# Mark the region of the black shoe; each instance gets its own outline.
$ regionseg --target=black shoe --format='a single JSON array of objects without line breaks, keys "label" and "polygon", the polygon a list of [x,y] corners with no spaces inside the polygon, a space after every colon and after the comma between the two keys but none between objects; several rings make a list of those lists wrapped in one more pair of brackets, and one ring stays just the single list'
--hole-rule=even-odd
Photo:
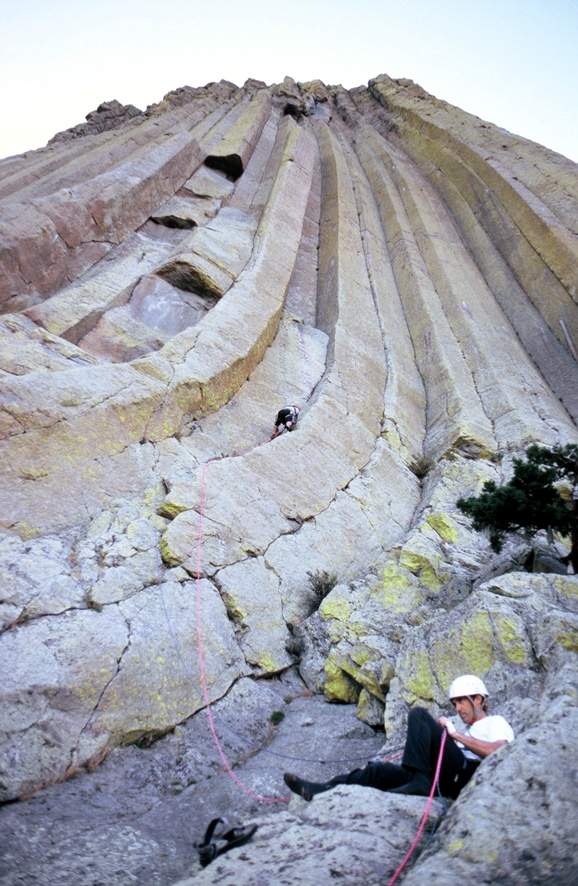
[{"label": "black shoe", "polygon": [[291,791],[302,797],[305,801],[311,801],[314,795],[331,789],[334,785],[327,783],[315,783],[304,780],[291,773],[284,773],[284,781]]},{"label": "black shoe", "polygon": [[236,827],[223,834],[215,833],[219,824],[225,824],[225,819],[219,818],[215,818],[210,823],[208,827],[202,844],[197,845],[201,867],[205,867],[212,862],[215,858],[231,849],[242,845],[250,840],[258,828],[257,824],[246,826]]},{"label": "black shoe", "polygon": [[432,780],[426,773],[416,772],[412,780],[399,787],[391,789],[387,792],[405,795],[426,796],[430,795],[432,787]]}]

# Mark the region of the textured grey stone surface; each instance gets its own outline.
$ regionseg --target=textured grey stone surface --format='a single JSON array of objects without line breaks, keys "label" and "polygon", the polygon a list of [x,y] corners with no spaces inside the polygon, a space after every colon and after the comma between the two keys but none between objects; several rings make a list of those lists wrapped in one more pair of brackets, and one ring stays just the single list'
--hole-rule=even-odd
[{"label": "textured grey stone surface", "polygon": [[[576,767],[566,749],[549,766],[574,711],[571,680],[577,649],[576,578],[559,571],[569,540],[537,538],[536,557],[525,538],[511,539],[498,557],[455,505],[460,496],[477,494],[485,481],[503,482],[528,443],[561,444],[578,440],[576,164],[427,95],[416,83],[382,76],[355,90],[286,80],[270,87],[258,81],[175,90],[143,114],[111,103],[43,149],[0,163],[0,619],[0,800],[32,799],[4,807],[9,882],[167,882],[182,876],[208,819],[225,808],[236,817],[262,816],[255,856],[266,877],[286,877],[275,837],[282,829],[297,856],[299,829],[345,878],[346,843],[332,855],[322,809],[358,842],[350,848],[361,867],[369,831],[346,812],[359,794],[335,795],[266,820],[253,797],[239,792],[211,749],[204,710],[208,701],[256,741],[295,747],[294,756],[319,761],[377,741],[372,728],[385,727],[389,746],[402,740],[409,706],[445,710],[447,685],[460,671],[478,672],[491,687],[493,704],[514,722],[521,739],[483,765],[474,786],[453,806],[433,845],[451,876],[493,878],[460,835],[470,817],[501,878],[567,877],[572,813],[566,791]],[[279,793],[281,767],[230,736],[228,748],[255,793]],[[296,431],[269,440],[278,408],[293,403],[302,407]],[[484,809],[495,804],[509,828],[493,834]],[[385,816],[376,827],[387,838],[391,798],[371,796]],[[316,595],[316,575],[332,575],[328,594]],[[362,878],[387,877],[370,856]],[[19,844],[28,845],[27,867],[18,869]],[[288,715],[274,730],[268,717],[276,710]],[[419,801],[407,800],[408,826]]]}]

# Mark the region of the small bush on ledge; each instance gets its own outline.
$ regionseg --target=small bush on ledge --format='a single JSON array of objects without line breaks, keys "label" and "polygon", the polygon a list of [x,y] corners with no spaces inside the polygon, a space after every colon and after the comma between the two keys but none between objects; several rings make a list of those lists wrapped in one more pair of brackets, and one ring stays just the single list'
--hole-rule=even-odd
[{"label": "small bush on ledge", "polygon": [[323,600],[337,584],[337,577],[335,573],[331,573],[325,570],[317,570],[316,572],[307,572],[309,585],[315,596],[312,602],[311,614],[316,611]]}]

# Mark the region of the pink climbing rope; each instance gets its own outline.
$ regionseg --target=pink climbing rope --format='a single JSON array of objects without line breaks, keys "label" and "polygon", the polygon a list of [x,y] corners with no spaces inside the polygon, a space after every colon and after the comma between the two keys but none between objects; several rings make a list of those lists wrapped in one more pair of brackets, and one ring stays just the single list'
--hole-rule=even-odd
[{"label": "pink climbing rope", "polygon": [[382,762],[387,763],[392,762],[397,759],[398,759],[403,756],[403,751],[399,751],[401,752],[396,753],[389,757],[383,760]]},{"label": "pink climbing rope", "polygon": [[212,459],[203,466],[201,478],[201,492],[199,512],[199,524],[197,544],[197,572],[196,577],[197,631],[200,674],[204,700],[211,733],[218,752],[226,771],[241,790],[256,800],[271,803],[290,803],[290,797],[281,798],[265,797],[254,792],[240,781],[233,771],[220,743],[215,727],[207,687],[204,662],[203,645],[201,592],[201,552],[203,532],[203,517],[205,494],[205,481],[207,467],[219,459]]},{"label": "pink climbing rope", "polygon": [[[234,772],[226,756],[218,737],[213,719],[212,710],[207,687],[203,645],[201,579],[201,558],[203,535],[203,523],[206,488],[206,473],[209,466],[222,459],[215,458],[208,461],[202,467],[199,512],[199,523],[197,539],[196,592],[197,627],[197,635],[199,666],[202,691],[211,734],[221,760],[226,771],[239,788],[254,799],[264,802],[273,803],[289,803],[291,798],[287,797],[277,798],[259,795],[243,784]],[[388,758],[387,762],[391,761],[400,757],[402,753],[398,753]],[[240,457],[248,453],[241,453],[225,457],[232,458]],[[259,447],[271,441],[271,437],[261,443]]]},{"label": "pink climbing rope", "polygon": [[433,800],[439,778],[444,748],[447,735],[447,732],[444,728],[441,740],[439,754],[434,778],[432,787],[420,824],[418,831],[411,846],[403,860],[389,881],[387,886],[393,886],[398,877],[405,867],[416,847],[418,843],[425,826]]}]

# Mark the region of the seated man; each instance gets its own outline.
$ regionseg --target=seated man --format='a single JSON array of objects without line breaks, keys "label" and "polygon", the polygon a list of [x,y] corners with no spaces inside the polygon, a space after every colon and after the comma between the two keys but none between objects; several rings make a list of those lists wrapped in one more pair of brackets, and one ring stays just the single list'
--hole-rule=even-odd
[{"label": "seated man", "polygon": [[283,408],[278,412],[271,440],[273,439],[285,430],[291,431],[297,422],[300,410],[300,407],[295,405],[291,405]]},{"label": "seated man", "polygon": [[465,728],[459,732],[452,722],[443,716],[437,721],[423,708],[414,708],[409,711],[407,736],[401,765],[385,762],[370,762],[364,768],[336,777],[325,783],[308,782],[291,773],[285,773],[284,781],[293,792],[310,801],[315,794],[326,791],[339,784],[358,784],[396,793],[428,796],[431,792],[444,728],[453,741],[446,740],[440,769],[439,786],[442,795],[455,799],[476,770],[481,760],[514,738],[513,730],[502,716],[488,716],[488,692],[482,680],[472,675],[464,675],[453,681],[449,691],[449,697]]}]

